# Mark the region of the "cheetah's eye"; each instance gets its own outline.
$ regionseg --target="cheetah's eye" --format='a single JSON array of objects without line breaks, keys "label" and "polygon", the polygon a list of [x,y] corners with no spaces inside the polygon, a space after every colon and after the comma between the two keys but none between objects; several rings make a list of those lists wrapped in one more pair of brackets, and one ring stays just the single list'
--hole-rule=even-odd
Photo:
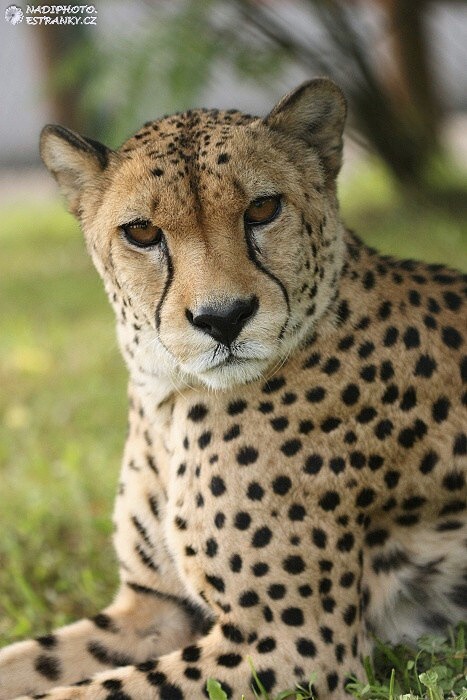
[{"label": "cheetah's eye", "polygon": [[274,220],[279,214],[281,210],[281,197],[277,195],[261,197],[253,200],[246,210],[244,216],[245,225],[251,227],[267,224]]},{"label": "cheetah's eye", "polygon": [[150,222],[146,220],[135,220],[121,227],[125,237],[129,243],[141,248],[147,248],[155,246],[161,243],[163,236],[162,229],[154,225]]}]

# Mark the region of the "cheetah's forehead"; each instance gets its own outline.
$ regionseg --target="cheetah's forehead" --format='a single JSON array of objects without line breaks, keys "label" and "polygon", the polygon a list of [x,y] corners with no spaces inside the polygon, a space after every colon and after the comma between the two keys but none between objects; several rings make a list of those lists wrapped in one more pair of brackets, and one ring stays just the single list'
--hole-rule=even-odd
[{"label": "cheetah's forehead", "polygon": [[158,120],[146,122],[142,128],[122,145],[120,152],[129,153],[136,150],[145,150],[155,158],[169,155],[182,154],[186,157],[197,155],[213,146],[221,147],[231,135],[232,128],[253,123],[258,118],[233,109],[225,111],[214,109],[198,109],[172,115]]}]

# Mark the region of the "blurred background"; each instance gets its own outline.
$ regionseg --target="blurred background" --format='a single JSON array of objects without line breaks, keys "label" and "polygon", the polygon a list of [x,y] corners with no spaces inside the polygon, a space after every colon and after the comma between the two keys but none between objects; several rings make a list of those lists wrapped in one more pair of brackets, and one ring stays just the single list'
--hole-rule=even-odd
[{"label": "blurred background", "polygon": [[329,75],[337,81],[347,94],[350,110],[340,191],[343,217],[365,240],[386,252],[467,268],[467,2],[461,0],[197,0],[97,0],[82,13],[56,14],[50,5],[5,5],[0,17],[1,112],[0,123],[0,423],[0,644],[96,611],[96,605],[107,602],[114,585],[116,569],[108,542],[112,527],[110,517],[125,429],[125,372],[117,352],[111,314],[99,282],[86,255],[77,224],[64,210],[54,183],[38,160],[38,132],[46,122],[57,122],[116,147],[145,121],[193,106],[237,108],[264,115],[283,94],[310,76]]}]

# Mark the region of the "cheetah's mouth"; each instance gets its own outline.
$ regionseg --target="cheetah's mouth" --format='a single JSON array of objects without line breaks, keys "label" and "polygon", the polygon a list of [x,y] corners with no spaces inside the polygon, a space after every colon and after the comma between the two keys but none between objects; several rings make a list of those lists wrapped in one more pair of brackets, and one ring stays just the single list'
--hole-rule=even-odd
[{"label": "cheetah's mouth", "polygon": [[271,350],[261,343],[244,341],[233,345],[229,348],[220,344],[215,349],[198,356],[195,362],[184,365],[184,369],[195,375],[204,383],[212,388],[221,388],[251,381],[258,378],[271,361]]}]

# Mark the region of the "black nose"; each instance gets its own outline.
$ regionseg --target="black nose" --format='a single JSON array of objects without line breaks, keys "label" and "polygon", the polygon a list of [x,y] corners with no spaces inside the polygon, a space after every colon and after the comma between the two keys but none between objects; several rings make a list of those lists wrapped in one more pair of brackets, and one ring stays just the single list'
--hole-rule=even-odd
[{"label": "black nose", "polygon": [[233,301],[211,306],[200,307],[194,314],[187,309],[186,316],[190,323],[194,326],[212,337],[217,341],[228,346],[236,339],[245,325],[255,314],[258,308],[258,298],[254,296],[247,300],[237,299]]}]

